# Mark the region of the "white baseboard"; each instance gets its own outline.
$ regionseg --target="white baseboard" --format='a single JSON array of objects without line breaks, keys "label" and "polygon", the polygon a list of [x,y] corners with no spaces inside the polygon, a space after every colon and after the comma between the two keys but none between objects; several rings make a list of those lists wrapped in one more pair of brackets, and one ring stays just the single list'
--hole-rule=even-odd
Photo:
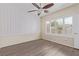
[{"label": "white baseboard", "polygon": [[69,37],[59,36],[47,35],[43,35],[42,38],[49,41],[55,42],[59,44],[65,45],[70,47],[74,47],[74,42],[73,38]]},{"label": "white baseboard", "polygon": [[40,37],[39,33],[34,33],[36,34],[26,34],[20,35],[8,36],[0,36],[0,48],[12,45],[21,43],[30,41],[40,39]]}]

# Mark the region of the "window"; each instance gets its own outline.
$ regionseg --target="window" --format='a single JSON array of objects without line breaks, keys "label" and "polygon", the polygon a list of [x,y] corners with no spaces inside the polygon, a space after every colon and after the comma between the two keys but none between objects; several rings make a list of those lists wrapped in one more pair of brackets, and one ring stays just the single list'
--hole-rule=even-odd
[{"label": "window", "polygon": [[64,18],[64,25],[65,33],[72,33],[72,17],[68,17]]},{"label": "window", "polygon": [[50,33],[50,22],[48,21],[46,21],[46,28],[47,26],[46,30],[47,28],[46,32],[49,33]]},{"label": "window", "polygon": [[55,20],[56,22],[56,33],[62,33],[63,31],[63,19],[62,18]]},{"label": "window", "polygon": [[55,26],[56,22],[53,20],[52,19],[50,26],[51,24],[51,28],[50,28],[52,33],[55,33]]},{"label": "window", "polygon": [[54,20],[53,20],[49,22],[47,22],[47,32],[55,33],[62,34],[62,33],[67,34],[71,34],[72,32],[72,17],[63,17],[65,18],[61,18]]},{"label": "window", "polygon": [[72,25],[72,17],[68,17],[64,18],[64,20],[65,24]]}]

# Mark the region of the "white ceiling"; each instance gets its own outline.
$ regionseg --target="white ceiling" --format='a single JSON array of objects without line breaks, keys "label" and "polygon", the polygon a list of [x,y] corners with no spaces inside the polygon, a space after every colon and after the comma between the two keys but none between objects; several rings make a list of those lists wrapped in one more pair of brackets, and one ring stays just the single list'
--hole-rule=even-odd
[{"label": "white ceiling", "polygon": [[[49,13],[45,14],[47,13],[41,12],[43,13],[39,16],[44,16],[51,13],[55,12],[59,10],[70,6],[74,4],[75,3],[55,3],[53,4],[55,5],[48,9]],[[48,3],[42,3],[41,5],[42,7],[46,5]],[[31,10],[36,9],[38,9],[33,6],[34,8]],[[39,6],[39,3],[38,4]]]},{"label": "white ceiling", "polygon": [[[74,4],[70,3],[55,3],[54,6],[48,9],[49,13],[48,14],[55,12],[59,10],[70,6]],[[46,13],[42,13],[41,16],[48,15]]]}]

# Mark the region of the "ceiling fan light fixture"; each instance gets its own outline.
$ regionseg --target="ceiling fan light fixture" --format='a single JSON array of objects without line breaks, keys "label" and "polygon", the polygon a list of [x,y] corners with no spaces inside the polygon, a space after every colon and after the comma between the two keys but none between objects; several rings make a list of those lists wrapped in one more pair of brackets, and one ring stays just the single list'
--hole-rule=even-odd
[{"label": "ceiling fan light fixture", "polygon": [[45,13],[48,13],[48,10],[44,10]]}]

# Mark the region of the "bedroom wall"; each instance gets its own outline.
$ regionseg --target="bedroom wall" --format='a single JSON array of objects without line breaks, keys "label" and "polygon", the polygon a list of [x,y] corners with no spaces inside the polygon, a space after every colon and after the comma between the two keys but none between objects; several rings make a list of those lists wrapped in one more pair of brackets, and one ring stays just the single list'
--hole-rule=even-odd
[{"label": "bedroom wall", "polygon": [[40,20],[38,16],[34,13],[28,13],[26,12],[35,8],[30,4],[29,3],[23,4],[25,3],[21,4],[20,3],[18,4],[8,4],[4,3],[6,4],[0,4],[0,48],[3,47],[16,44],[25,42],[33,40],[36,40],[40,38]]},{"label": "bedroom wall", "polygon": [[[68,46],[73,47],[74,47],[74,30],[72,35],[58,35],[50,34],[46,34],[45,30],[46,32],[45,28],[46,29],[45,25],[45,21],[50,20],[57,18],[59,18],[67,16],[73,16],[74,17],[75,15],[79,15],[79,4],[74,4],[76,5],[73,5],[69,7],[63,9],[50,14],[45,16],[41,17],[41,25],[42,23],[41,30],[41,37],[44,39],[54,42]],[[72,19],[74,20],[76,19]],[[73,26],[73,28],[74,28],[74,27]],[[75,43],[76,43],[76,42],[75,41]]]}]

